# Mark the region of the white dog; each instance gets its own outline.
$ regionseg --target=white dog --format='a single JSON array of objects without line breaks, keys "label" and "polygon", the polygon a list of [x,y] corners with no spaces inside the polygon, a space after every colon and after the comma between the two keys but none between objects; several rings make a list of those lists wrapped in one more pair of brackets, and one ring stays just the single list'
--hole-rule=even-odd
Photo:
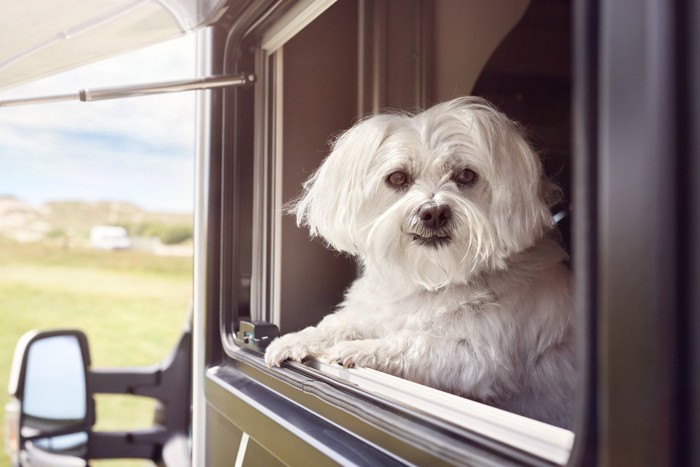
[{"label": "white dog", "polygon": [[303,196],[292,206],[298,221],[337,250],[359,258],[363,274],[351,285],[338,309],[315,326],[276,339],[265,354],[266,364],[278,366],[286,359],[300,361],[309,356],[349,366],[372,368],[559,426],[572,426],[575,380],[571,325],[572,287],[566,252],[548,235],[554,227],[547,201],[559,190],[543,178],[541,164],[513,122],[479,98],[460,98],[434,107],[417,115],[379,115],[360,122],[337,139],[332,152],[305,186]]}]

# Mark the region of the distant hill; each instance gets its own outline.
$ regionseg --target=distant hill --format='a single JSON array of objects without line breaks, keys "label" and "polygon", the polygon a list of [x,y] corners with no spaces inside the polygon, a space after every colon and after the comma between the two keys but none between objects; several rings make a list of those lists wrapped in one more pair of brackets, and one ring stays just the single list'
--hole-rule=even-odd
[{"label": "distant hill", "polygon": [[82,201],[53,201],[37,207],[11,196],[0,196],[0,236],[6,237],[25,242],[63,238],[69,240],[71,244],[81,244],[87,242],[90,227],[101,224],[126,226],[129,230],[143,231],[145,226],[175,226],[179,227],[192,225],[192,216],[188,214],[155,212],[148,211],[130,203],[119,201],[86,202]]},{"label": "distant hill", "polygon": [[18,199],[11,196],[0,196],[0,236],[12,238],[24,242],[29,242],[39,240],[53,228],[48,221],[44,212]]},{"label": "distant hill", "polygon": [[45,209],[48,221],[54,226],[60,228],[77,228],[87,233],[92,226],[97,224],[120,225],[126,226],[149,223],[176,224],[184,224],[191,225],[193,216],[186,214],[178,214],[146,211],[131,203],[116,201],[84,202],[78,201],[53,201],[47,203],[42,207]]}]

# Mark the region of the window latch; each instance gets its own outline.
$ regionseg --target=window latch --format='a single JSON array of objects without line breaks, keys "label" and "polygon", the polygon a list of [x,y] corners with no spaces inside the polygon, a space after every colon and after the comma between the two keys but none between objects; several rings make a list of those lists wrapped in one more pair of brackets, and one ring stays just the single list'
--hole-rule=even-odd
[{"label": "window latch", "polygon": [[264,354],[267,346],[276,338],[280,336],[279,328],[274,324],[263,321],[247,321],[243,320],[239,322],[239,330],[234,336],[234,343],[240,347],[246,349],[251,350],[257,353]]}]

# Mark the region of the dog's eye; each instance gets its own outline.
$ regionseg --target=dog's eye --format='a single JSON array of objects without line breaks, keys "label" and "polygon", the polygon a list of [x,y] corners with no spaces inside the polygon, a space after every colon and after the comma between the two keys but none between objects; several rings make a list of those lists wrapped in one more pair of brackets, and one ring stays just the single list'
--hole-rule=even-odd
[{"label": "dog's eye", "polygon": [[454,175],[453,179],[457,184],[464,185],[470,185],[474,183],[477,178],[477,174],[473,171],[469,169],[464,169]]},{"label": "dog's eye", "polygon": [[398,188],[404,186],[408,182],[408,178],[407,174],[403,172],[398,171],[391,174],[387,177],[387,182],[393,187]]}]

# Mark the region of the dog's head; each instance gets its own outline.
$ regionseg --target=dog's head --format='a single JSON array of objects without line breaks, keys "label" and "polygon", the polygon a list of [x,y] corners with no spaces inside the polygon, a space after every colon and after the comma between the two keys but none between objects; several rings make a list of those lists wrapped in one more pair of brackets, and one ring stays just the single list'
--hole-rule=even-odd
[{"label": "dog's head", "polygon": [[299,224],[307,224],[312,235],[323,237],[333,248],[359,257],[367,267],[376,267],[391,280],[406,280],[432,290],[454,283],[464,283],[477,272],[503,268],[508,257],[533,245],[552,224],[547,198],[554,187],[544,179],[539,159],[524,139],[515,124],[484,101],[476,98],[460,98],[431,108],[417,115],[380,115],[361,121],[337,139],[329,156],[304,186],[304,194],[292,205]]}]

